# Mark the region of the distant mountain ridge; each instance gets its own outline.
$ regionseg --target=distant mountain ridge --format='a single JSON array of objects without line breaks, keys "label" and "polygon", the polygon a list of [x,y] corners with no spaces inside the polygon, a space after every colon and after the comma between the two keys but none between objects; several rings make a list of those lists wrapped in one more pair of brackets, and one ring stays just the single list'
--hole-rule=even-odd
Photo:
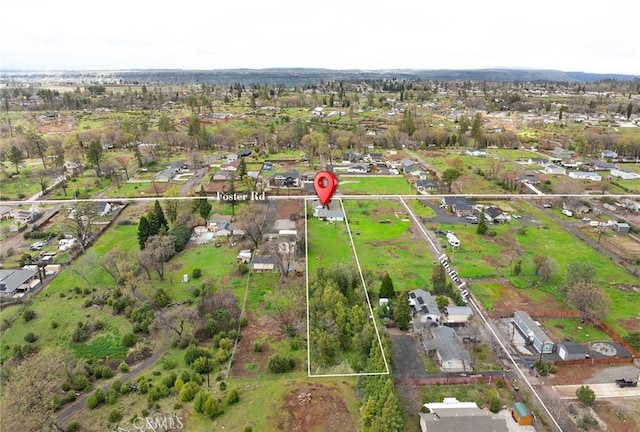
[{"label": "distant mountain ridge", "polygon": [[607,74],[550,70],[496,68],[492,69],[439,69],[435,70],[389,69],[372,70],[368,69],[354,69],[342,70],[311,68],[269,68],[265,69],[222,69],[204,70],[164,69],[69,71],[22,71],[16,70],[0,71],[0,80],[76,82],[111,82],[115,81],[149,83],[213,83],[220,84],[247,83],[298,85],[311,84],[323,81],[337,81],[341,80],[358,81],[389,79],[406,79],[446,81],[465,80],[503,82],[591,82],[607,80],[629,81],[640,80],[640,75]]}]

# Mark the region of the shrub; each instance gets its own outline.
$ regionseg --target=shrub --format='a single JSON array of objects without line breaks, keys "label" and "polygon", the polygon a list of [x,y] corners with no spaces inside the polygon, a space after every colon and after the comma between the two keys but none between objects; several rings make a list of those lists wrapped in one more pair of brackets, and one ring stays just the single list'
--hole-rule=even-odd
[{"label": "shrub", "polygon": [[117,380],[114,380],[111,386],[111,388],[115,390],[115,391],[119,391],[122,386],[123,383],[122,382],[120,379],[115,379]]},{"label": "shrub", "polygon": [[78,432],[80,429],[81,424],[77,421],[75,420],[71,422],[70,422],[68,426],[67,427],[66,432]]},{"label": "shrub", "polygon": [[117,401],[118,395],[117,391],[112,388],[107,391],[105,397],[105,402],[110,405],[114,405]]},{"label": "shrub", "polygon": [[59,327],[59,323],[57,321],[53,320],[51,322],[51,328],[54,329],[58,328]]},{"label": "shrub", "polygon": [[133,346],[134,346],[137,341],[137,338],[135,334],[131,333],[126,333],[123,337],[121,342],[124,347],[129,348]]},{"label": "shrub", "polygon": [[156,304],[160,307],[164,307],[171,302],[171,298],[167,292],[162,288],[159,288],[156,292],[154,298]]},{"label": "shrub", "polygon": [[164,360],[163,358],[162,365],[164,370],[170,370],[176,368],[178,363],[174,360],[169,358],[165,358]]},{"label": "shrub", "polygon": [[118,422],[118,421],[122,420],[123,416],[121,412],[117,409],[113,409],[109,414],[109,415],[108,419],[110,423]]},{"label": "shrub", "polygon": [[36,315],[35,311],[28,309],[29,310],[25,310],[23,314],[23,318],[24,322],[28,322],[36,318],[37,315]]},{"label": "shrub", "polygon": [[90,388],[91,384],[89,378],[86,376],[81,374],[77,374],[79,375],[74,376],[71,386],[72,386],[73,390],[80,392],[80,391],[84,391]]},{"label": "shrub", "polygon": [[275,354],[270,357],[268,361],[268,366],[269,370],[273,373],[283,373],[287,372],[291,370],[295,367],[295,362],[292,358],[279,354]]},{"label": "shrub", "polygon": [[123,361],[119,364],[118,369],[121,373],[128,373],[129,371],[129,367],[127,363]]},{"label": "shrub", "polygon": [[240,399],[238,390],[237,389],[233,389],[227,394],[226,399],[226,403],[230,405],[239,402]]},{"label": "shrub", "polygon": [[177,374],[173,371],[161,379],[161,383],[166,386],[166,387],[171,388],[173,387],[177,379]]},{"label": "shrub", "polygon": [[24,337],[25,342],[30,343],[32,343],[38,340],[38,336],[34,333],[32,332],[28,332]]},{"label": "shrub", "polygon": [[187,402],[191,401],[195,398],[198,393],[199,389],[198,385],[192,382],[187,382],[189,383],[184,384],[179,392],[179,400],[183,402]]},{"label": "shrub", "polygon": [[198,268],[197,268],[192,271],[192,278],[195,279],[199,279],[202,275],[202,270]]},{"label": "shrub", "polygon": [[253,346],[253,350],[255,353],[259,353],[263,351],[262,345],[262,341],[260,340],[255,340]]},{"label": "shrub", "polygon": [[196,345],[190,345],[185,352],[185,363],[189,366],[194,363],[197,358],[203,357],[207,355],[207,351],[205,349],[201,348]]},{"label": "shrub", "polygon": [[226,383],[223,381],[222,380],[219,384],[219,388],[222,392],[226,391],[227,387]]},{"label": "shrub", "polygon": [[492,396],[490,400],[489,406],[489,410],[494,413],[496,413],[500,411],[500,402],[498,398],[494,396]]}]

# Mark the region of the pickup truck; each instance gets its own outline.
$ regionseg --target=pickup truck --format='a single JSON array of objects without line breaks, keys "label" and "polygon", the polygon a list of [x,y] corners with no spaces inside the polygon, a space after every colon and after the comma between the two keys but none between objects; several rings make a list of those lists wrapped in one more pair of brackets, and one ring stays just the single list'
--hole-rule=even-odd
[{"label": "pickup truck", "polygon": [[636,380],[624,379],[618,379],[615,381],[618,386],[618,387],[622,388],[627,387],[637,387],[637,382]]}]

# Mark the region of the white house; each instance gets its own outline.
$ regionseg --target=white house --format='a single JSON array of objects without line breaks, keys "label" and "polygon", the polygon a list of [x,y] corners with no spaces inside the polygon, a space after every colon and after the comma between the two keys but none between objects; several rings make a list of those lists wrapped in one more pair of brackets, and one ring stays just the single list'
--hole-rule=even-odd
[{"label": "white house", "polygon": [[574,171],[570,172],[569,172],[568,176],[572,178],[583,180],[596,181],[601,181],[602,177],[598,174],[594,172]]},{"label": "white house", "polygon": [[546,164],[545,163],[543,172],[547,174],[561,175],[565,175],[566,173],[566,169],[557,165],[553,164]]},{"label": "white house", "polygon": [[267,256],[261,257],[254,257],[252,264],[252,270],[257,272],[266,271],[271,271],[275,269],[275,263],[271,258]]},{"label": "white house", "polygon": [[514,314],[514,323],[525,338],[525,340],[535,348],[538,352],[551,353],[554,346],[554,342],[529,315],[529,314],[523,311],[516,311]]},{"label": "white house", "polygon": [[636,173],[623,171],[618,169],[612,169],[611,168],[610,173],[612,176],[620,178],[624,180],[629,180],[636,179],[640,178],[640,174]]},{"label": "white house", "polygon": [[482,432],[507,432],[510,430],[507,426],[507,420],[486,410],[480,409],[475,402],[461,402],[454,398],[444,398],[443,402],[423,404],[427,412],[419,412],[421,432],[465,431]]},{"label": "white house", "polygon": [[446,317],[446,323],[453,324],[467,323],[472,315],[473,313],[471,308],[467,306],[447,306],[444,310],[444,314]]},{"label": "white house", "polygon": [[321,220],[330,221],[344,221],[344,213],[339,210],[328,210],[323,207],[314,209],[314,216]]},{"label": "white house", "polygon": [[366,174],[368,171],[366,166],[357,164],[353,164],[355,165],[351,165],[347,168],[347,172],[351,173]]}]

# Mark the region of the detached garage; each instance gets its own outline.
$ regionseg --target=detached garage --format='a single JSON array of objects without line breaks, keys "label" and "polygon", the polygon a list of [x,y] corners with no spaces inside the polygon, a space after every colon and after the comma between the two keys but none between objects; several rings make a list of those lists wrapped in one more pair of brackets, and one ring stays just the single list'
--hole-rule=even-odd
[{"label": "detached garage", "polygon": [[521,426],[528,425],[532,425],[533,421],[533,417],[531,413],[525,405],[524,403],[520,402],[516,402],[513,406],[512,412],[512,416],[515,421]]},{"label": "detached garage", "polygon": [[581,345],[577,343],[573,342],[562,342],[557,344],[557,350],[559,357],[563,360],[578,360],[586,358],[587,350]]}]

